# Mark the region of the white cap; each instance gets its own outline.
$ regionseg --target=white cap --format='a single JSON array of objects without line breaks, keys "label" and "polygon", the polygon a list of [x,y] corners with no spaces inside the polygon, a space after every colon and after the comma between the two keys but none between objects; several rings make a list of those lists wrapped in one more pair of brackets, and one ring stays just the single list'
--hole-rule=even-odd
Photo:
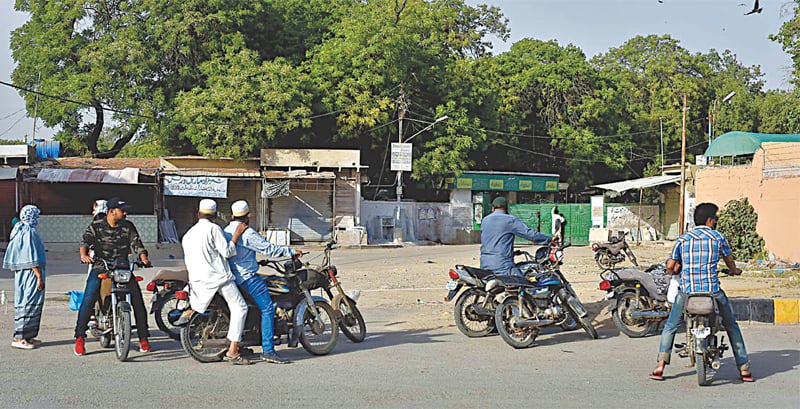
[{"label": "white cap", "polygon": [[250,212],[249,207],[247,201],[241,200],[233,203],[231,206],[232,215],[235,217],[239,217],[244,216]]},{"label": "white cap", "polygon": [[217,205],[215,201],[211,199],[201,199],[199,206],[199,212],[205,214],[215,214],[217,211]]}]

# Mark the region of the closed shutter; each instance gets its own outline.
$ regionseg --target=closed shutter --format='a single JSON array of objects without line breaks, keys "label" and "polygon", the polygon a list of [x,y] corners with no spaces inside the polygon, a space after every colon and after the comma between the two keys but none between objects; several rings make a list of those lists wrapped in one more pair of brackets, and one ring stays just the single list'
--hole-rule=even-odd
[{"label": "closed shutter", "polygon": [[356,213],[356,196],[355,181],[339,178],[337,178],[335,185],[335,201],[334,205],[335,209],[335,223],[339,223],[343,217],[352,217],[354,220]]},{"label": "closed shutter", "polygon": [[270,199],[269,222],[271,227],[290,230],[291,242],[314,242],[327,241],[331,239],[333,216],[333,205],[332,201],[333,189],[333,180],[320,180],[316,181],[293,181],[290,188],[291,192],[289,197]]},{"label": "closed shutter", "polygon": [[16,196],[15,189],[15,180],[0,180],[0,240],[4,241],[8,240],[11,228],[11,220],[15,215],[16,211],[15,206],[15,200]]}]

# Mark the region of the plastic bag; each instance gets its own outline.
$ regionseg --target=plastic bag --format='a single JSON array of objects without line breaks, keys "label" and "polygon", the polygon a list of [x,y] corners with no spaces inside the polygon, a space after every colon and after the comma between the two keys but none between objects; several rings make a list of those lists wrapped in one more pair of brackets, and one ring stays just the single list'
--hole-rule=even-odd
[{"label": "plastic bag", "polygon": [[673,275],[670,280],[668,289],[667,294],[667,300],[670,304],[674,303],[679,291],[680,284],[680,280],[678,275]]},{"label": "plastic bag", "polygon": [[81,291],[77,291],[73,290],[66,293],[69,297],[69,306],[70,310],[74,311],[78,311],[82,302],[83,296],[85,294]]}]

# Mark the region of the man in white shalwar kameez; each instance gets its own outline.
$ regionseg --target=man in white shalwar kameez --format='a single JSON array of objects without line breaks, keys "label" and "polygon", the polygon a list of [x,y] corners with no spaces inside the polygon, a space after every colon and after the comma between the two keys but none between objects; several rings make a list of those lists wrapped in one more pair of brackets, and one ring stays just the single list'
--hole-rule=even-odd
[{"label": "man in white shalwar kameez", "polygon": [[248,308],[237,287],[227,259],[236,254],[236,243],[248,225],[242,225],[234,233],[230,242],[227,241],[221,227],[213,222],[217,214],[217,203],[210,199],[203,199],[200,203],[197,223],[183,236],[182,243],[186,267],[189,275],[191,309],[197,312],[204,313],[216,293],[219,292],[227,302],[230,312],[230,322],[227,338],[231,341],[225,360],[237,365],[246,365],[251,363],[239,354],[238,348]]}]

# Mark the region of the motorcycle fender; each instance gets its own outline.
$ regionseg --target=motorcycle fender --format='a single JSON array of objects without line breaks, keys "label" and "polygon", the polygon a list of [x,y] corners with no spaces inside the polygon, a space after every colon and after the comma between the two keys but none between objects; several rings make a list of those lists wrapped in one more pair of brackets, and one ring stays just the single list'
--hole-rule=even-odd
[{"label": "motorcycle fender", "polygon": [[[293,318],[294,324],[291,331],[290,330],[288,345],[290,347],[297,347],[299,340],[300,331],[302,330],[303,324],[302,320],[308,307],[307,303],[305,301],[301,301],[295,309]],[[326,299],[319,296],[311,296],[312,300],[315,302],[317,301],[328,302]]]},{"label": "motorcycle fender", "polygon": [[608,305],[609,311],[613,311],[617,309],[618,301],[617,297],[614,297],[609,300],[609,304]]},{"label": "motorcycle fender", "polygon": [[[331,301],[331,305],[334,310],[334,311],[338,312],[341,301],[345,298],[342,294],[336,294]],[[349,297],[346,298],[354,305],[358,305],[356,301]]]},{"label": "motorcycle fender", "polygon": [[123,301],[119,303],[120,308],[125,312],[131,312],[131,305],[127,302]]},{"label": "motorcycle fender", "polygon": [[495,296],[495,299],[498,305],[503,303],[505,299],[511,296],[515,296],[517,294],[508,292],[504,292]]}]

